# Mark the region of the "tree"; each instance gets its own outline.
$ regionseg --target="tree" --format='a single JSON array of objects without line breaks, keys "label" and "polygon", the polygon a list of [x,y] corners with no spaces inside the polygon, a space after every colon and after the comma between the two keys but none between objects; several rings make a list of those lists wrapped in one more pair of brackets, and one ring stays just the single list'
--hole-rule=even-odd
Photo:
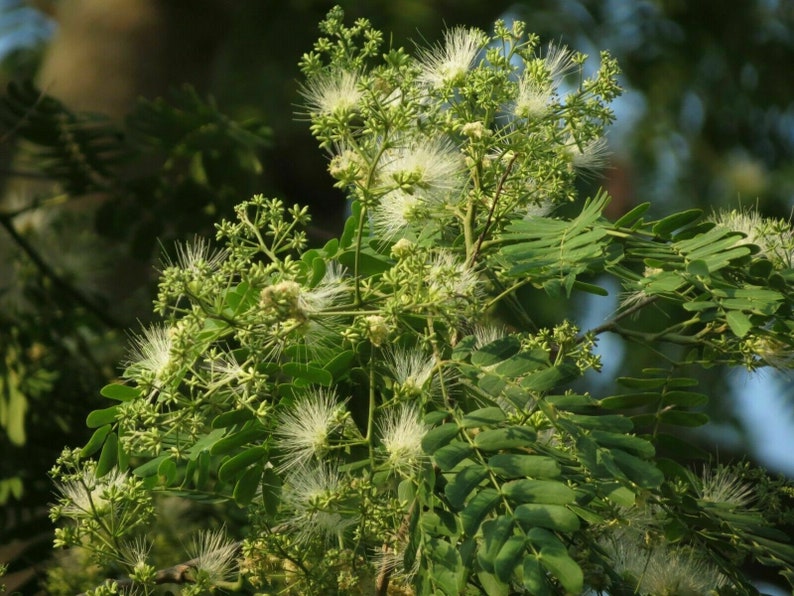
[{"label": "tree", "polygon": [[[497,22],[491,35],[461,26],[446,31],[443,42],[412,54],[396,47],[381,51],[382,35],[363,18],[346,27],[338,7],[320,24],[323,35],[303,60],[305,109],[314,135],[330,156],[329,173],[350,198],[352,214],[340,236],[319,248],[307,248],[308,209],[257,195],[217,225],[218,249],[202,238],[181,246],[163,269],[156,305],[163,319],[135,335],[122,382],[101,390],[114,404],[90,413],[87,423],[95,431],[84,447],[64,451],[53,473],[61,496],[51,515],[66,522],[56,531],[57,544],[87,548],[97,562],[128,575],[96,588],[97,595],[131,583],[148,594],[160,583],[182,583],[185,594],[212,589],[306,593],[582,593],[756,593],[741,566],[751,561],[774,568],[793,586],[794,550],[784,529],[791,523],[791,486],[747,465],[690,465],[701,453],[670,430],[699,427],[707,421],[691,370],[721,364],[754,368],[791,365],[794,236],[787,222],[740,211],[707,219],[695,208],[652,220],[644,203],[612,222],[602,214],[610,199],[604,191],[578,202],[577,174],[603,164],[603,130],[614,118],[608,104],[619,94],[617,63],[604,51],[597,71],[587,76],[584,56],[557,45],[544,49],[522,24]],[[214,502],[227,521],[227,530],[206,527],[194,541],[190,561],[158,571],[149,556],[156,495]],[[621,389],[601,396],[587,391],[588,374],[601,368],[593,347],[607,330],[657,351],[658,365],[615,380]],[[628,295],[609,323],[583,332],[565,317],[548,324],[534,316],[543,301],[564,302],[580,292],[602,294],[599,275],[616,279]],[[632,324],[632,315],[658,306],[671,317],[651,331]]]}]

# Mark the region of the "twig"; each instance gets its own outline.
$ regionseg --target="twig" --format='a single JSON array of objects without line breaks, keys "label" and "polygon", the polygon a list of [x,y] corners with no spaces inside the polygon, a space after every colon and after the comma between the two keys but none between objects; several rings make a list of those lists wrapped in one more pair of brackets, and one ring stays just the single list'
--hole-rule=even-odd
[{"label": "twig", "polygon": [[[194,581],[190,576],[190,572],[196,569],[199,563],[199,558],[192,559],[163,569],[157,570],[153,581],[156,585],[169,584],[181,584],[194,583]],[[119,588],[126,588],[131,587],[134,583],[132,579],[128,578],[108,579]],[[234,545],[236,549],[240,548],[242,543],[238,541]],[[85,596],[84,592],[77,596]]]},{"label": "twig", "polygon": [[82,306],[108,327],[116,329],[121,329],[125,327],[111,315],[97,305],[85,295],[62,278],[50,267],[33,247],[15,228],[11,217],[5,214],[0,214],[0,224],[39,270],[45,276],[50,279],[57,288],[76,303]]},{"label": "twig", "polygon": [[490,209],[483,229],[478,239],[477,245],[470,258],[470,265],[473,266],[478,256],[486,235],[492,222],[496,206],[502,192],[504,185],[515,162],[518,157],[517,153],[512,157],[507,166],[498,183]]},{"label": "twig", "polygon": [[[658,296],[650,296],[645,298],[629,308],[628,308],[609,321],[588,331],[587,334],[593,335],[597,335],[606,331],[612,331],[620,320],[632,315],[646,306],[654,302],[658,299]],[[584,335],[579,338],[579,342],[583,341]]]}]

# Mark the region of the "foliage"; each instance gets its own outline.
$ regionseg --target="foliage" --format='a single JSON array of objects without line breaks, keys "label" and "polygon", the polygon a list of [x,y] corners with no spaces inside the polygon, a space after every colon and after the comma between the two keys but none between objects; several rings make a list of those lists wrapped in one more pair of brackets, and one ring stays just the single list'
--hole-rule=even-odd
[{"label": "foliage", "polygon": [[141,102],[124,124],[96,115],[78,114],[28,83],[12,83],[0,101],[0,121],[3,142],[15,141],[18,151],[13,174],[27,178],[27,186],[8,184],[0,218],[0,306],[0,452],[0,527],[7,542],[17,538],[28,550],[25,557],[14,557],[12,574],[30,560],[46,558],[46,507],[52,496],[46,473],[64,444],[80,444],[90,437],[84,426],[85,414],[100,404],[94,390],[116,376],[115,363],[123,354],[120,337],[124,328],[137,318],[148,318],[151,262],[158,240],[169,242],[209,228],[218,216],[232,212],[233,198],[250,192],[261,167],[258,158],[270,135],[258,120],[235,122],[189,88],[177,89],[167,98]]},{"label": "foliage", "polygon": [[[330,155],[329,172],[351,199],[351,215],[341,236],[320,248],[306,248],[307,209],[256,195],[217,226],[218,249],[202,238],[180,246],[163,268],[156,305],[164,320],[134,335],[122,382],[105,386],[101,394],[115,403],[87,416],[94,435],[82,449],[65,451],[53,472],[60,498],[51,515],[65,522],[55,535],[58,545],[89,548],[97,562],[124,572],[129,579],[96,588],[99,595],[131,583],[149,594],[161,583],[182,583],[184,594],[213,589],[284,593],[577,594],[587,590],[608,594],[756,593],[741,567],[751,561],[774,568],[793,586],[794,550],[782,528],[791,521],[792,488],[743,466],[687,467],[697,451],[672,431],[705,425],[705,396],[687,371],[719,363],[750,368],[791,365],[793,232],[786,225],[741,213],[707,218],[695,209],[648,221],[644,204],[612,223],[602,215],[610,198],[603,192],[577,203],[576,177],[603,164],[603,129],[614,118],[608,104],[619,93],[616,62],[604,52],[593,75],[584,75],[585,56],[554,45],[544,48],[522,25],[497,22],[491,35],[466,27],[447,30],[443,43],[410,55],[400,48],[381,53],[382,35],[361,18],[348,28],[336,8],[321,25],[322,36],[300,63],[307,79],[302,91],[312,132]],[[198,537],[183,573],[155,569],[148,556],[152,498],[161,493],[245,510],[249,523],[240,543],[209,530]],[[584,332],[567,319],[542,327],[523,291],[559,302],[582,292],[604,294],[594,276],[607,275],[619,280],[627,296],[611,322]],[[617,379],[622,391],[604,397],[573,389],[571,384],[600,369],[597,338],[607,331],[659,349],[659,367]],[[661,305],[677,315],[650,332],[635,329],[631,315]],[[679,359],[661,348],[668,343],[685,348]],[[574,215],[554,214],[564,204]]]}]

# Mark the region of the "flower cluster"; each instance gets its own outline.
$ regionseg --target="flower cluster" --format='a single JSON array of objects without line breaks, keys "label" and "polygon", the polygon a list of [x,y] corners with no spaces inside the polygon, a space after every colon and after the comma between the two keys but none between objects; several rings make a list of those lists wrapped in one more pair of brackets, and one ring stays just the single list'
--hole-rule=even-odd
[{"label": "flower cluster", "polygon": [[[121,382],[102,390],[115,403],[88,416],[94,434],[82,451],[66,454],[57,471],[59,499],[52,515],[72,522],[58,533],[59,545],[95,539],[101,554],[129,572],[136,587],[153,582],[151,543],[143,538],[152,493],[165,492],[215,504],[214,513],[240,525],[240,509],[248,514],[239,544],[220,531],[200,533],[189,549],[187,594],[249,582],[262,593],[576,593],[597,590],[675,595],[748,586],[738,569],[745,558],[794,564],[794,554],[755,505],[748,485],[723,467],[696,476],[674,462],[657,463],[657,450],[689,452],[667,426],[695,427],[706,420],[699,408],[707,400],[679,370],[696,362],[782,363],[792,339],[791,236],[782,223],[758,219],[697,222],[692,211],[646,223],[641,205],[615,223],[605,219],[606,193],[551,215],[556,207],[577,197],[576,177],[605,164],[604,128],[613,118],[608,104],[618,92],[616,63],[606,53],[588,77],[583,55],[554,44],[543,50],[521,23],[496,23],[492,34],[456,26],[436,45],[415,53],[379,49],[382,37],[364,18],[347,27],[337,7],[321,25],[323,36],[302,60],[304,115],[329,158],[329,172],[350,198],[350,217],[338,239],[307,249],[306,209],[257,196],[236,206],[234,218],[217,224],[217,250],[202,239],[178,246],[172,259],[165,258],[156,306],[166,320],[135,334]],[[659,348],[670,368],[646,368],[640,378],[618,378],[625,391],[599,399],[580,387],[602,366],[596,338],[608,330],[639,344],[679,343],[689,350],[684,358]],[[548,321],[576,291],[606,294],[600,280],[609,274],[631,294],[612,320],[584,332],[566,317]],[[668,328],[645,332],[622,320],[656,302],[675,310]],[[241,583],[228,586],[236,569]]]}]

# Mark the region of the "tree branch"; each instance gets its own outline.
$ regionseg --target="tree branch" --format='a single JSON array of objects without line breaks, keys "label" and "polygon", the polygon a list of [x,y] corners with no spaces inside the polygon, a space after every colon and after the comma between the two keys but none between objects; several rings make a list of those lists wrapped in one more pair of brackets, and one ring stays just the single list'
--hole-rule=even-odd
[{"label": "tree branch", "polygon": [[6,214],[0,214],[0,226],[5,229],[14,242],[31,260],[40,272],[46,277],[65,295],[87,310],[108,327],[116,329],[124,329],[124,325],[96,304],[89,298],[58,275],[45,261],[35,249],[15,228],[11,217]]}]

